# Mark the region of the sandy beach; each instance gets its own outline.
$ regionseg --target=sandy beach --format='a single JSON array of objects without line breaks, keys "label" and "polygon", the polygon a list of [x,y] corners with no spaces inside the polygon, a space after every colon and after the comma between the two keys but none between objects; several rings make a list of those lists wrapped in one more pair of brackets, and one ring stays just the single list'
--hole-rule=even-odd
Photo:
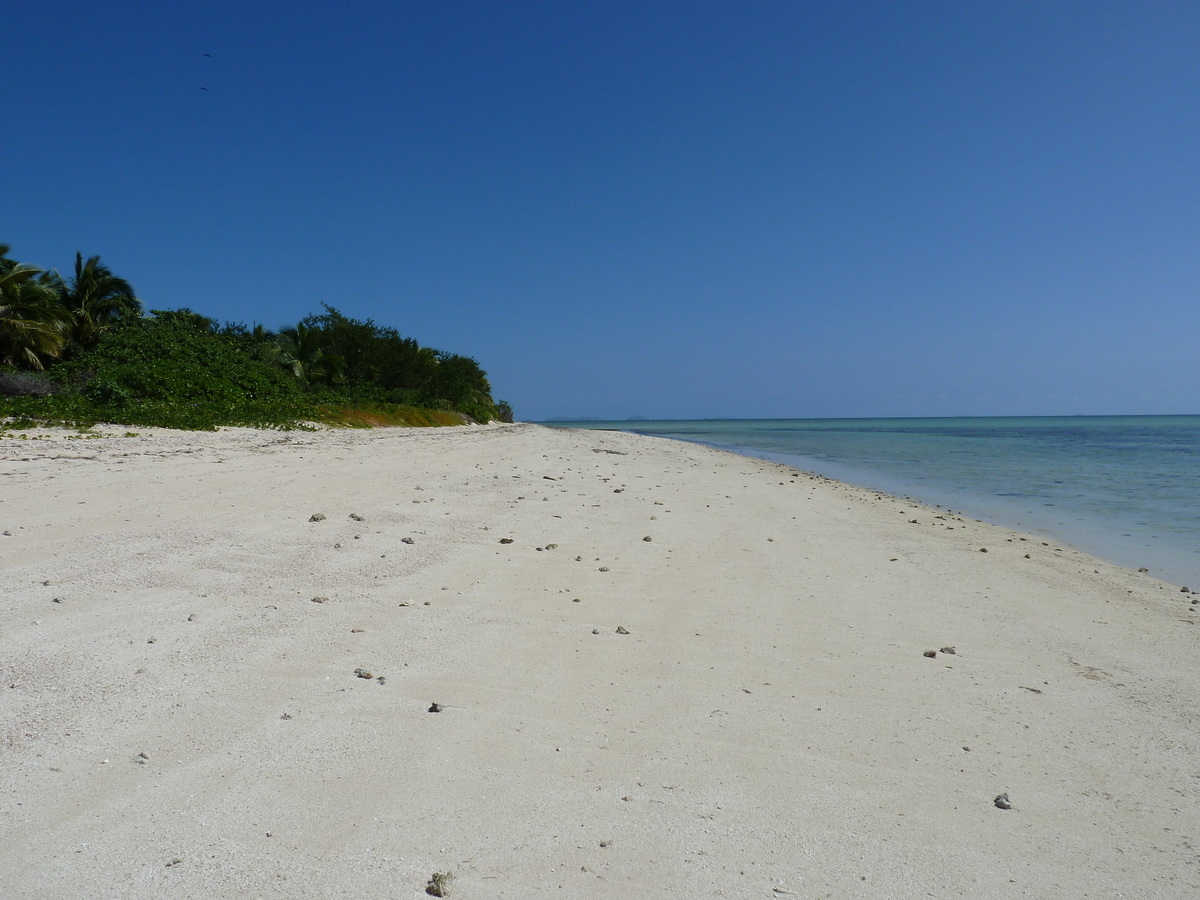
[{"label": "sandy beach", "polygon": [[0,898],[418,898],[434,874],[451,872],[450,897],[1161,898],[1200,897],[1200,675],[1196,665],[1200,605],[1177,587],[1028,535],[718,450],[624,433],[517,427],[186,433],[98,426],[95,436],[48,430],[0,439],[0,805]]}]

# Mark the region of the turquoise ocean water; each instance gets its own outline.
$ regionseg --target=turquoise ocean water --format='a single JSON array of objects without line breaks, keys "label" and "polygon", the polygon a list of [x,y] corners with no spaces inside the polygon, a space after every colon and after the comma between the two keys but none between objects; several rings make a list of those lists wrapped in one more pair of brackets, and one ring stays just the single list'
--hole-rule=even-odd
[{"label": "turquoise ocean water", "polygon": [[969,516],[1051,537],[1129,568],[1148,567],[1154,576],[1200,590],[1200,416],[1115,416],[1111,417],[1060,417],[644,421],[543,423],[566,427],[613,429],[690,441],[785,463],[838,480],[962,511]]}]

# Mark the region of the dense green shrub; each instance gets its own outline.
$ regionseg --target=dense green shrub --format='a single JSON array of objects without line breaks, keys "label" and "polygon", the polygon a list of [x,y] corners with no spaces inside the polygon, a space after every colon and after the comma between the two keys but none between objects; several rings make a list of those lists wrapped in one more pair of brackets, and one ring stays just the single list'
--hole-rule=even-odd
[{"label": "dense green shrub", "polygon": [[422,347],[414,340],[402,337],[395,329],[348,318],[332,307],[326,306],[324,314],[307,316],[300,324],[319,335],[323,349],[344,362],[342,395],[353,400],[377,400],[432,409],[461,412],[482,423],[498,418],[486,373],[473,358]]},{"label": "dense green shrub", "polygon": [[155,311],[152,318],[141,318],[106,334],[94,351],[82,354],[63,367],[92,383],[100,382],[133,400],[162,400],[227,404],[258,400],[272,401],[298,398],[302,394],[295,382],[285,372],[249,358],[231,341],[216,334],[188,310]]},{"label": "dense green shrub", "polygon": [[[51,374],[74,389],[66,394],[46,398],[38,405],[23,397],[22,414],[41,412],[50,417],[209,430],[219,424],[289,424],[304,417],[312,405],[295,381],[283,371],[249,358],[233,341],[214,332],[205,320],[188,310],[156,311],[152,317],[135,319],[103,334],[96,348],[52,368]],[[9,400],[5,411],[15,415],[16,407]]]}]

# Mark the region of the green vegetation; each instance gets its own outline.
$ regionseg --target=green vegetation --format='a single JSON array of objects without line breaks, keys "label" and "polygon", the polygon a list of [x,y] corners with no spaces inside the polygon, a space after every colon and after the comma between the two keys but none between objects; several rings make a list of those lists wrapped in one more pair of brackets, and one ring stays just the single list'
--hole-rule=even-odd
[{"label": "green vegetation", "polygon": [[513,419],[510,405],[493,400],[487,376],[474,359],[423,347],[393,329],[348,318],[330,306],[277,333],[236,323],[220,323],[187,309],[155,310],[145,316],[131,284],[115,275],[94,256],[85,262],[79,253],[71,280],[7,258],[9,247],[0,244],[0,416],[85,425],[100,422],[208,430],[220,425],[292,427],[307,421],[361,427],[384,425],[445,425]]}]

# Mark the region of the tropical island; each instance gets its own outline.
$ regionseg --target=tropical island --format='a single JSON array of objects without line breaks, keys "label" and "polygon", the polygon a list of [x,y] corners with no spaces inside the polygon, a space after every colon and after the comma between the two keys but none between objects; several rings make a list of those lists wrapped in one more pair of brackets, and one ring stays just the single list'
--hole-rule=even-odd
[{"label": "tropical island", "polygon": [[360,426],[387,425],[451,425],[513,420],[508,403],[494,400],[487,375],[474,358],[424,347],[390,327],[346,317],[331,305],[273,333],[260,325],[220,322],[187,308],[145,311],[131,283],[113,273],[96,255],[85,260],[79,252],[70,277],[9,258],[9,246],[0,244],[0,414],[19,421],[88,424],[99,422],[203,430],[224,426],[292,427],[305,422]]}]

